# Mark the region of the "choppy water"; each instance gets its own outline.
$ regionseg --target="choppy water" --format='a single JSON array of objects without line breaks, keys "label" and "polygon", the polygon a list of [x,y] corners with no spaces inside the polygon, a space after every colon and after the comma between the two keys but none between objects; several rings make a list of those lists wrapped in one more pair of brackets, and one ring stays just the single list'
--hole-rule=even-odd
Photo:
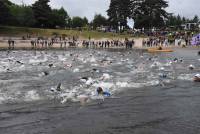
[{"label": "choppy water", "polygon": [[[56,51],[38,52],[26,51],[0,52],[0,133],[5,134],[34,134],[43,133],[47,134],[86,133],[114,133],[133,133],[162,134],[198,133],[200,129],[200,120],[199,116],[200,108],[200,87],[199,83],[194,83],[192,80],[195,74],[200,73],[200,58],[197,54],[197,50],[177,50],[173,53],[151,54],[143,52],[115,50],[87,50],[80,49],[74,50],[73,49],[66,51]],[[109,98],[105,98],[104,103],[99,103],[99,95],[97,97],[96,88],[100,86],[113,95]],[[79,101],[84,96],[89,98],[88,102],[83,107]],[[59,83],[62,83],[61,92],[55,90]],[[190,65],[195,66],[194,70],[188,70]]]}]

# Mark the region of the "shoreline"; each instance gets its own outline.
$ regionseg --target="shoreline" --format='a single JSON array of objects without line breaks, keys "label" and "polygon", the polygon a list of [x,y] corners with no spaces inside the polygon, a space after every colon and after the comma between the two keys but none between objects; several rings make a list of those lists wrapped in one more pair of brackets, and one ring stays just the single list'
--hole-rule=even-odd
[{"label": "shoreline", "polygon": [[[122,48],[91,48],[75,47],[68,47],[65,49],[63,49],[55,47],[46,49],[42,48],[33,49],[30,47],[17,47],[14,49],[9,49],[6,47],[0,47],[0,52],[4,52],[6,51],[10,52],[15,51],[25,51],[29,52],[27,51],[33,52],[33,51],[37,52],[36,51],[40,52],[44,51],[48,52],[46,51],[61,51],[65,52],[66,50],[66,52],[72,50],[84,50],[88,49],[92,50],[96,50],[103,51],[101,50],[114,51],[129,51],[138,52],[142,52],[153,53],[151,52],[149,52],[148,49],[153,49],[156,47],[152,48],[134,48],[130,49]],[[167,47],[163,48],[164,50],[167,49],[165,50],[169,49],[173,51],[171,52],[164,52],[165,53],[172,53],[177,51],[178,50],[184,51],[185,50],[191,51],[195,50],[199,50],[200,52],[200,47],[189,47],[185,48],[179,47],[168,47],[166,48]],[[162,52],[153,52],[154,53],[164,53]]]},{"label": "shoreline", "polygon": [[[81,44],[82,40],[82,39],[78,41],[77,45],[75,46],[70,46],[68,42],[66,46],[67,47],[60,47],[60,43],[54,43],[54,45],[50,47],[46,48],[45,47],[37,46],[37,48],[32,48],[31,43],[31,39],[27,40],[22,40],[21,38],[11,37],[11,38],[15,40],[15,45],[14,50],[34,50],[40,51],[57,50],[65,50],[73,48],[74,49],[101,49],[99,50],[108,49],[126,49],[125,46],[117,46],[119,47],[114,46],[114,47],[112,46],[108,48],[103,48],[99,47],[95,48],[96,47],[91,47],[87,48],[85,47]],[[135,43],[135,44],[132,49],[135,50],[141,50],[148,51],[148,49],[152,49],[157,48],[160,46],[155,47],[157,46],[147,47],[142,45],[142,41],[147,38],[140,37],[138,38],[131,38],[129,39],[134,39]],[[8,40],[6,40],[10,37],[4,37],[0,36],[0,51],[13,50],[8,48]],[[191,45],[184,48],[182,46],[170,45],[168,46],[162,46],[163,49],[173,49],[173,50],[178,48],[179,49],[200,49],[200,46],[191,46]],[[94,39],[91,39],[91,41],[112,41],[111,39],[107,38],[103,38],[98,40]],[[132,50],[130,48],[126,50]],[[183,43],[182,45],[184,45]]]}]

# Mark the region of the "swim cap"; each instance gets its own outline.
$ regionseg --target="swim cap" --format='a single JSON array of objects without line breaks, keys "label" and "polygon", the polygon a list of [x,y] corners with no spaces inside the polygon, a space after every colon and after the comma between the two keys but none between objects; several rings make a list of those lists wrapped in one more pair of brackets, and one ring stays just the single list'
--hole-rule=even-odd
[{"label": "swim cap", "polygon": [[200,78],[200,74],[197,74],[194,76]]}]

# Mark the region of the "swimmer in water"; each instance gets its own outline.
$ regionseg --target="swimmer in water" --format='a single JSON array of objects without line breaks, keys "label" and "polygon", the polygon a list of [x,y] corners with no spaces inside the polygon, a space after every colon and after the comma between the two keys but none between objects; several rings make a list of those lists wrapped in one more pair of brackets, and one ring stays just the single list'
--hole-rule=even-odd
[{"label": "swimmer in water", "polygon": [[51,88],[51,90],[50,91],[54,93],[60,93],[62,89],[61,90],[61,85],[63,84],[59,83],[56,88]]},{"label": "swimmer in water", "polygon": [[200,74],[197,74],[195,75],[193,80],[195,81],[193,82],[200,82]]},{"label": "swimmer in water", "polygon": [[190,65],[189,68],[189,70],[194,70],[195,69],[194,65]]},{"label": "swimmer in water", "polygon": [[98,95],[107,96],[105,97],[110,97],[112,95],[108,92],[102,91],[104,90],[100,87],[98,87],[97,90]]},{"label": "swimmer in water", "polygon": [[60,92],[61,90],[61,83],[59,83],[56,89],[56,90]]}]

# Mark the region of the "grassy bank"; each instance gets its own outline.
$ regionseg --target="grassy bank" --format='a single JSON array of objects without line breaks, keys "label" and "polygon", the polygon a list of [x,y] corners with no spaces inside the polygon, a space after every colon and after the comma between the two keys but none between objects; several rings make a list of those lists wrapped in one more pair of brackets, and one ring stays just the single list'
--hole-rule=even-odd
[{"label": "grassy bank", "polygon": [[106,38],[120,38],[131,37],[131,35],[125,34],[107,33],[95,31],[91,31],[85,30],[84,31],[72,30],[54,29],[45,29],[35,28],[19,27],[1,26],[0,27],[0,36],[10,36],[19,37],[26,36],[28,34],[35,37],[40,36],[44,36],[49,37],[53,35],[59,35],[74,36],[78,36],[82,38],[88,38],[90,35],[90,37],[95,39]]}]

